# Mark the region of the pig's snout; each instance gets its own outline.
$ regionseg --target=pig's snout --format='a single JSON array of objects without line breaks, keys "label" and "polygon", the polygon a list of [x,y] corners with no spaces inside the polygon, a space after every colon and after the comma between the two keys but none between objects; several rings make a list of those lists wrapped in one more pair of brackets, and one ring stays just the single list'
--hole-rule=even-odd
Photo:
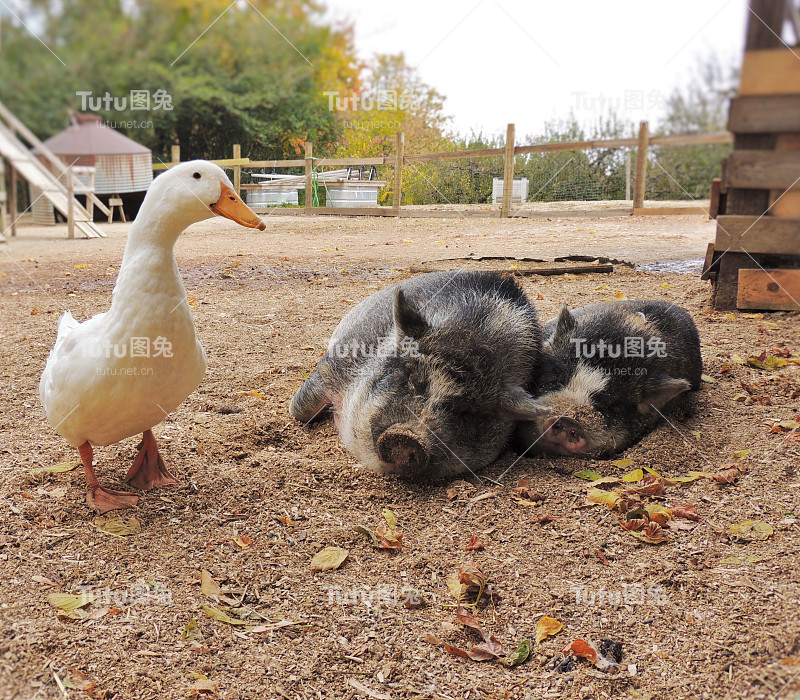
[{"label": "pig's snout", "polygon": [[377,448],[379,456],[382,462],[392,465],[397,473],[409,475],[419,474],[428,466],[430,458],[430,448],[419,435],[406,426],[394,425],[387,429],[379,438],[377,442]]},{"label": "pig's snout", "polygon": [[581,424],[569,417],[564,416],[560,417],[552,417],[545,420],[544,425],[544,438],[550,445],[559,447],[564,451],[563,454],[573,454],[582,452],[585,447],[587,442],[585,433]]}]

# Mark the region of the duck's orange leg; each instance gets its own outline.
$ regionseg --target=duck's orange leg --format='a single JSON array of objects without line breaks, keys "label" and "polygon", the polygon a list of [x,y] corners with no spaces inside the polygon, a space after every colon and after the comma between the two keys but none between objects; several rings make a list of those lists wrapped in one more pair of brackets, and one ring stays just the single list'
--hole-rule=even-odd
[{"label": "duck's orange leg", "polygon": [[85,470],[87,490],[86,502],[89,507],[102,513],[112,510],[136,507],[139,498],[136,494],[108,489],[101,486],[92,465],[93,457],[93,449],[88,441],[78,448]]},{"label": "duck's orange leg", "polygon": [[154,436],[151,430],[146,430],[143,434],[142,442],[138,445],[139,453],[127,474],[125,480],[133,486],[142,490],[149,490],[154,487],[161,486],[175,485],[179,483],[178,479],[168,471],[161,456]]}]

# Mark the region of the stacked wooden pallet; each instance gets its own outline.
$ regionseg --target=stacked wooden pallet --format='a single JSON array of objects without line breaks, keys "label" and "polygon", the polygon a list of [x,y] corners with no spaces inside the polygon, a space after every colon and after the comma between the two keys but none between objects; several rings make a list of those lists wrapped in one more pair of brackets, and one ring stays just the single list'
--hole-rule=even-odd
[{"label": "stacked wooden pallet", "polygon": [[714,308],[722,309],[800,310],[800,49],[788,48],[780,39],[785,10],[783,2],[751,0],[751,13],[739,92],[731,101],[728,128],[734,135],[734,150],[723,166],[720,208],[715,242],[710,245],[703,277],[714,282]]}]

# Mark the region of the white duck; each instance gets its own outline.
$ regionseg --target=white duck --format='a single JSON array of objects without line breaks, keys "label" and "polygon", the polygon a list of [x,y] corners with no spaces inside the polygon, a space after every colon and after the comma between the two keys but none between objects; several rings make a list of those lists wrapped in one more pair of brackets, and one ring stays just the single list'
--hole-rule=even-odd
[{"label": "white duck", "polygon": [[197,160],[179,164],[154,180],[130,229],[110,309],[80,324],[67,311],[59,321],[57,337],[40,381],[40,397],[49,422],[81,455],[87,482],[87,505],[100,512],[136,506],[138,495],[101,487],[92,465],[93,445],[104,446],[143,432],[138,455],[125,480],[141,490],[178,483],[177,479],[167,470],[151,430],[192,393],[205,376],[206,355],[196,335],[192,315],[172,249],[178,237],[188,225],[218,214],[251,228],[264,230],[265,226],[237,195],[223,170],[210,162]]}]

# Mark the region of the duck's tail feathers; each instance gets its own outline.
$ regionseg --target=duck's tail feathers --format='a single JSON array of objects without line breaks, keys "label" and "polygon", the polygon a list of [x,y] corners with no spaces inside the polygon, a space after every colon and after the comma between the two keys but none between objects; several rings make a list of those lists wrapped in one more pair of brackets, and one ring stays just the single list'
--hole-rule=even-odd
[{"label": "duck's tail feathers", "polygon": [[60,318],[59,321],[57,333],[57,337],[54,349],[56,349],[66,338],[72,331],[80,325],[78,321],[75,320],[70,311],[65,311]]}]

